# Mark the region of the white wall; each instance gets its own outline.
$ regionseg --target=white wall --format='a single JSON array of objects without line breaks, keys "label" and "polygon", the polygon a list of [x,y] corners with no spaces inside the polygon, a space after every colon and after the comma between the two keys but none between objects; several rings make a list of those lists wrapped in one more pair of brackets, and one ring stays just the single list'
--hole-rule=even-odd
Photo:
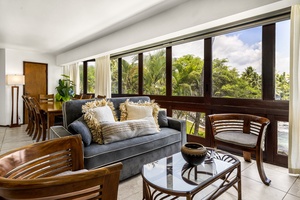
[{"label": "white wall", "polygon": [[[1,80],[7,74],[23,74],[23,61],[35,62],[42,63],[48,63],[48,93],[56,93],[55,88],[62,73],[62,67],[57,66],[55,62],[55,56],[48,54],[42,54],[34,52],[17,50],[9,49],[5,49],[5,66],[3,71],[1,67],[0,74]],[[4,94],[4,102],[0,102],[2,106],[0,108],[1,117],[0,118],[0,125],[5,126],[10,124],[11,114],[11,87],[6,85],[5,86],[5,82],[1,81],[0,84],[0,92],[4,87],[4,92],[1,94]],[[19,115],[21,119],[21,122],[23,122],[23,103],[21,97],[23,94],[23,87],[20,87],[19,95]],[[1,57],[1,50],[0,52],[0,59]],[[0,63],[1,65],[1,58]]]},{"label": "white wall", "polygon": [[3,122],[6,117],[5,108],[5,102],[6,94],[5,96],[6,91],[4,86],[5,84],[5,51],[4,49],[0,49],[0,94],[4,94],[5,95],[1,95],[0,102],[0,124],[2,124],[2,120]]},{"label": "white wall", "polygon": [[274,0],[202,0],[191,0],[160,14],[142,21],[89,43],[64,53],[57,56],[57,64],[63,64],[95,57],[107,53],[114,53],[124,51],[157,42],[163,41],[183,35],[201,31],[226,24],[235,22],[243,19],[247,19],[288,7],[296,2],[300,2],[299,0],[284,0],[282,1]]}]

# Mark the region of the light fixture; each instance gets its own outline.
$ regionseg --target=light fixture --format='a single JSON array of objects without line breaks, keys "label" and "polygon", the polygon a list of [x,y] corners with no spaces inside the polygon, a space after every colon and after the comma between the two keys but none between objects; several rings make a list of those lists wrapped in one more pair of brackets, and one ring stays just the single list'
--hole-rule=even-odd
[{"label": "light fixture", "polygon": [[[19,123],[18,106],[19,94],[19,85],[24,85],[25,83],[25,76],[23,75],[19,75],[13,74],[15,75],[6,75],[6,84],[8,85],[12,85],[12,108],[11,119],[11,123],[10,127],[18,127],[20,126]],[[13,105],[16,105],[16,111],[14,108],[15,106]],[[14,119],[14,114],[15,116],[15,122]],[[16,93],[16,97],[15,99],[15,95]]]}]

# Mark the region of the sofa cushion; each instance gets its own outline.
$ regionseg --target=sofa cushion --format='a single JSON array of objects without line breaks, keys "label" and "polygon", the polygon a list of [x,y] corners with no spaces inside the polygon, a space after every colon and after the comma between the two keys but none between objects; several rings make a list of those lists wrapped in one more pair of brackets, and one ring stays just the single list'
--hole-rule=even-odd
[{"label": "sofa cushion", "polygon": [[121,121],[139,119],[146,119],[150,121],[151,122],[153,121],[153,119],[157,126],[157,131],[159,131],[159,127],[157,118],[158,118],[159,107],[157,103],[153,102],[155,101],[153,100],[150,102],[131,102],[127,99],[124,103],[120,104],[121,116]]},{"label": "sofa cushion", "polygon": [[141,119],[142,120],[130,120],[119,122],[102,122],[101,125],[103,141],[104,144],[106,144],[131,138],[140,136],[145,135],[152,134],[156,133],[157,129],[155,124],[153,120],[152,124],[150,121]]},{"label": "sofa cushion", "polygon": [[168,127],[168,119],[166,114],[166,110],[159,110],[158,117],[158,123],[160,127]]},{"label": "sofa cushion", "polygon": [[84,148],[84,156],[85,168],[90,169],[99,167],[120,161],[143,154],[150,151],[157,149],[163,148],[172,144],[181,142],[181,132],[170,128],[161,128],[160,134],[154,134],[137,137],[104,145],[100,145],[96,143],[93,143],[87,147]]},{"label": "sofa cushion", "polygon": [[82,116],[73,122],[68,126],[68,130],[73,134],[80,134],[82,136],[82,140],[84,144],[84,146],[87,146],[91,144],[92,140],[92,135],[88,126],[83,118],[83,116]]}]

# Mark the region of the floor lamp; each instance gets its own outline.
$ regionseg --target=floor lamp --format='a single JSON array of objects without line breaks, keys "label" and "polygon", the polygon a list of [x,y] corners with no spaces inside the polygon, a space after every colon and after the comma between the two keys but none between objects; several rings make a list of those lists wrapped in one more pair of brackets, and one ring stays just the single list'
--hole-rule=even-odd
[{"label": "floor lamp", "polygon": [[[12,85],[12,102],[12,108],[11,119],[11,123],[10,127],[18,127],[20,126],[19,123],[18,106],[19,96],[19,85],[24,85],[25,83],[25,76],[23,75],[6,75],[6,84],[8,85]],[[14,119],[14,115],[15,117],[15,122]],[[16,110],[15,108],[16,106]]]}]

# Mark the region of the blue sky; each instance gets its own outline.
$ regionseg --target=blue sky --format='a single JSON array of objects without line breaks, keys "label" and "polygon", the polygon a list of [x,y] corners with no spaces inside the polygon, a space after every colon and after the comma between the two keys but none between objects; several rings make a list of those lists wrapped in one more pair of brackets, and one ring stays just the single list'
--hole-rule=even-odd
[{"label": "blue sky", "polygon": [[[262,48],[261,44],[262,38],[262,26],[248,29],[218,36],[213,40],[213,58],[229,58],[228,66],[235,67],[241,72],[247,67],[250,66],[254,67],[258,73],[261,73],[261,62]],[[276,71],[281,72],[279,73],[285,72],[289,73],[289,38],[290,30],[289,32],[290,20],[285,21],[276,23]],[[196,41],[176,46],[173,47],[172,52],[174,57],[178,57],[182,56],[186,54],[192,54],[199,57],[203,58],[203,40]]]}]

